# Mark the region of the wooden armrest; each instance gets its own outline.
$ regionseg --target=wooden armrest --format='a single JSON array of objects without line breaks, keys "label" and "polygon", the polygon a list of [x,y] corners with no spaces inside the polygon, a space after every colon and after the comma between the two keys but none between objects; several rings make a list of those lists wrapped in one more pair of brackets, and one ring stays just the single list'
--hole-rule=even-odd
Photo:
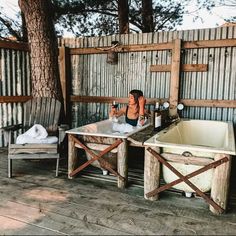
[{"label": "wooden armrest", "polygon": [[14,131],[19,129],[22,128],[22,124],[18,124],[14,125],[11,125],[0,128],[5,131]]},{"label": "wooden armrest", "polygon": [[69,125],[65,124],[61,124],[58,129],[59,131],[59,143],[63,142],[64,139],[66,135],[65,131],[69,129]]}]

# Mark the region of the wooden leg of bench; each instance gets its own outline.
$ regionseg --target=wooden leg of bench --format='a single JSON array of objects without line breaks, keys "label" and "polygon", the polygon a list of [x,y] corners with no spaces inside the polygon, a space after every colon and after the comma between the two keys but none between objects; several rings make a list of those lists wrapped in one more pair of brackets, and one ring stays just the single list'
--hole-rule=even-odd
[{"label": "wooden leg of bench", "polygon": [[8,177],[11,178],[12,176],[12,159],[8,158]]}]

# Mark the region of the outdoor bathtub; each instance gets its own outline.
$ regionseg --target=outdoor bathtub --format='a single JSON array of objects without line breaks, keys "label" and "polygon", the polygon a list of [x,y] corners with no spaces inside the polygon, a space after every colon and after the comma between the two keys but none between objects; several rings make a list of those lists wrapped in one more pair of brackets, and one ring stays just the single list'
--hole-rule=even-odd
[{"label": "outdoor bathtub", "polygon": [[[126,132],[119,132],[113,129],[115,124],[116,125],[125,125],[125,116],[120,116],[115,123],[114,119],[108,119],[93,123],[89,124],[67,131],[67,133],[83,136],[83,139],[89,140],[89,142],[88,146],[92,149],[94,153],[98,153],[104,149],[102,146],[102,140],[107,140],[107,138],[114,139],[120,138],[121,139],[126,139],[131,135],[144,129],[150,125],[150,124],[147,120],[145,125],[140,127],[140,126],[133,127],[132,131]],[[111,165],[113,169],[117,169],[117,149],[115,149],[103,156],[102,158],[106,159]],[[93,161],[92,165],[99,168],[103,171],[103,174],[107,174],[107,171],[103,169],[98,161]],[[91,159],[91,155],[87,153],[86,152],[86,156],[89,161]],[[97,140],[99,144],[98,146],[94,140]],[[91,142],[90,140],[91,137]]]},{"label": "outdoor bathtub", "polygon": [[[215,154],[235,155],[235,140],[233,128],[233,124],[231,122],[227,122],[204,120],[182,119],[180,121],[171,125],[146,141],[144,144],[148,146],[153,146],[160,147],[161,153],[167,153],[176,154],[182,156],[193,156],[203,160],[210,159],[214,160]],[[201,191],[206,192],[210,190],[212,185],[212,180],[214,172],[214,168],[207,171],[190,179],[192,183],[196,185]],[[200,168],[199,165],[186,164],[186,163],[171,162],[171,165],[184,175],[186,175]],[[162,170],[163,178],[167,184],[178,178],[173,172],[163,165]],[[172,187],[186,192],[189,197],[193,191],[186,183],[181,183]]]}]

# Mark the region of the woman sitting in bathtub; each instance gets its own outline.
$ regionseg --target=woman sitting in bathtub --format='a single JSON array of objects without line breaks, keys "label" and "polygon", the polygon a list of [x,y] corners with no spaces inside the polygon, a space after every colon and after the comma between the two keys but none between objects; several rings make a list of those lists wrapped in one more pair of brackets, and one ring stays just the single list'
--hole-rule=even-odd
[{"label": "woman sitting in bathtub", "polygon": [[128,105],[118,110],[112,106],[111,110],[109,114],[110,118],[111,117],[113,116],[118,117],[122,115],[126,115],[125,116],[126,123],[127,123],[133,126],[136,126],[137,124],[144,125],[145,121],[145,115],[148,114],[146,110],[144,109],[146,101],[141,90],[138,90],[134,89],[129,92],[129,101]]}]

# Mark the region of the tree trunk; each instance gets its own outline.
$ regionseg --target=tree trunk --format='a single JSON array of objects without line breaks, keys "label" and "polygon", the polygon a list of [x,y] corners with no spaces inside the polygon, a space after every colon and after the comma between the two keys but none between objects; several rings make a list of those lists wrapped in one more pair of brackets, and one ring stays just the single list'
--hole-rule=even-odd
[{"label": "tree trunk", "polygon": [[32,97],[53,97],[61,100],[61,92],[59,76],[58,57],[58,47],[57,40],[54,28],[53,17],[53,12],[52,5],[50,0],[19,0],[19,5],[25,17],[27,29],[30,48],[30,54],[32,82]]},{"label": "tree trunk", "polygon": [[125,34],[129,33],[129,11],[128,0],[119,0],[118,3],[118,10],[119,26],[119,33],[121,34]]},{"label": "tree trunk", "polygon": [[142,20],[143,28],[142,32],[144,33],[153,32],[154,30],[153,13],[152,0],[142,0]]}]

